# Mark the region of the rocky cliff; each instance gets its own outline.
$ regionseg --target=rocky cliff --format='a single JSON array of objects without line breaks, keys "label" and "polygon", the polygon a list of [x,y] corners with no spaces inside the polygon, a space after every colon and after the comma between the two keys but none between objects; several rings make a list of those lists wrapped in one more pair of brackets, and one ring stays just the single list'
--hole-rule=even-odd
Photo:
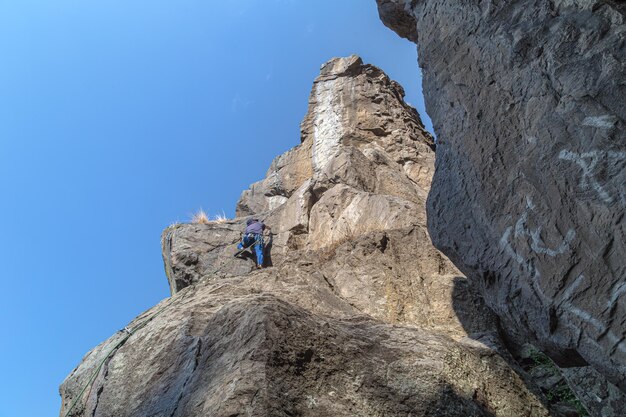
[{"label": "rocky cliff", "polygon": [[[326,62],[314,83],[302,127],[301,143],[273,161],[265,178],[244,191],[237,205],[237,219],[207,224],[177,224],[166,229],[162,234],[163,256],[172,296],[132,321],[126,328],[89,352],[61,386],[62,415],[81,416],[429,416],[549,416],[546,400],[512,361],[499,339],[497,320],[451,262],[432,246],[426,227],[425,204],[434,165],[434,141],[424,129],[417,112],[403,101],[404,90],[377,68],[354,56]],[[267,243],[271,267],[255,270],[252,261],[232,257],[246,220],[251,217],[260,218],[273,229]]]},{"label": "rocky cliff", "polygon": [[382,21],[401,36],[417,43],[428,113],[433,118],[437,139],[436,170],[428,203],[428,227],[434,242],[470,279],[502,321],[510,337],[519,342],[531,339],[563,367],[590,364],[622,390],[626,392],[626,208],[625,63],[625,6],[619,2],[599,0],[531,0],[462,2],[447,0],[377,0]]}]

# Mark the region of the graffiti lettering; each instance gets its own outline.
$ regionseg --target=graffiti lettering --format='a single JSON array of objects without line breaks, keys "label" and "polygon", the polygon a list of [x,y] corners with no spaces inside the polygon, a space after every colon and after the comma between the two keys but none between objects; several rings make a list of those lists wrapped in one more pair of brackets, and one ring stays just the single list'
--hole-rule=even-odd
[{"label": "graffiti lettering", "polygon": [[[570,161],[576,163],[582,171],[582,175],[579,182],[579,187],[585,191],[592,190],[598,195],[600,199],[607,203],[612,203],[616,201],[625,204],[626,202],[626,188],[624,185],[626,181],[626,171],[624,168],[626,161],[626,152],[608,151],[594,151],[579,153],[566,150],[562,150],[559,154],[559,159]],[[612,181],[617,186],[610,186]],[[605,180],[599,177],[604,174]]]}]

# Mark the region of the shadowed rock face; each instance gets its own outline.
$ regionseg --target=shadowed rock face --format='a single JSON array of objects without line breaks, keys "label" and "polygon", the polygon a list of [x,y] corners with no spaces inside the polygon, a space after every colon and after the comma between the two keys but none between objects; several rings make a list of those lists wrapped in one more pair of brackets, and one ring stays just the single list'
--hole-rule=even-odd
[{"label": "shadowed rock face", "polygon": [[625,69],[625,6],[610,1],[540,0],[461,2],[446,0],[378,0],[380,16],[386,25],[417,44],[427,107],[437,134],[436,170],[428,202],[429,230],[436,246],[449,256],[483,294],[489,306],[501,317],[506,331],[517,341],[532,340],[563,366],[577,366],[588,362],[625,392],[626,388],[626,225],[624,218],[626,204]]},{"label": "shadowed rock face", "polygon": [[[426,229],[425,202],[434,160],[433,141],[423,128],[416,111],[403,101],[403,90],[379,69],[352,57],[329,60],[314,83],[299,145],[274,160],[265,178],[243,193],[237,206],[238,218],[220,223],[174,225],[162,232],[163,260],[173,296],[128,324],[131,331],[158,312],[157,316],[116,347],[126,336],[120,332],[90,352],[62,385],[63,414],[112,347],[114,351],[71,416],[408,416],[549,416],[547,410],[527,383],[504,360],[495,317],[450,261],[432,246]],[[232,257],[248,217],[257,217],[272,227],[271,268],[252,271],[252,261]]]}]

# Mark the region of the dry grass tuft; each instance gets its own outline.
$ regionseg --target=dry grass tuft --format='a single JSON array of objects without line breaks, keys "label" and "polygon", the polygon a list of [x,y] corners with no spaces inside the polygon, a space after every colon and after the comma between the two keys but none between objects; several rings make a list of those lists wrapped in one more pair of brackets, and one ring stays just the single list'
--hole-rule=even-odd
[{"label": "dry grass tuft", "polygon": [[209,218],[208,217],[205,212],[201,209],[199,211],[192,215],[192,223],[201,224],[209,224],[210,222]]},{"label": "dry grass tuft", "polygon": [[219,213],[212,217],[210,217],[205,213],[203,209],[200,209],[199,211],[192,215],[192,219],[191,222],[197,224],[221,224],[225,223],[229,220],[224,212]]},{"label": "dry grass tuft", "polygon": [[223,210],[221,214],[216,214],[210,222],[213,223],[217,224],[221,224],[226,222],[229,220],[226,216]]}]

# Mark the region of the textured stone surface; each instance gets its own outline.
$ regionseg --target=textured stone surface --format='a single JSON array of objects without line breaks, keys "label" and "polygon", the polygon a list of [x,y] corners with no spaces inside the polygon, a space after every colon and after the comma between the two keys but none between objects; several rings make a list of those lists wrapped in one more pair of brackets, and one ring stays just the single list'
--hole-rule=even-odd
[{"label": "textured stone surface", "polygon": [[626,137],[624,133],[625,105],[625,5],[610,1],[542,0],[460,2],[447,0],[378,0],[380,15],[386,25],[417,44],[423,76],[426,105],[438,138],[436,169],[428,202],[429,230],[436,246],[448,255],[482,293],[490,307],[498,313],[509,335],[518,341],[531,340],[563,366],[579,366],[588,362],[624,391],[626,387]]},{"label": "textured stone surface", "polygon": [[626,409],[626,396],[616,387],[612,384],[607,382],[605,378],[592,367],[588,366],[584,367],[574,367],[561,369],[563,375],[574,392],[584,405],[589,412],[591,416],[612,417],[618,417],[623,416]]},{"label": "textured stone surface", "polygon": [[[96,381],[85,405],[75,414],[98,417],[153,416],[395,416],[419,415],[440,416],[549,416],[540,402],[524,388],[523,382],[494,351],[479,343],[460,343],[446,337],[414,328],[391,326],[354,314],[349,305],[327,291],[315,295],[315,286],[293,289],[294,300],[305,295],[310,301],[306,309],[284,300],[289,294],[271,295],[271,273],[261,272],[242,278],[227,278],[211,284],[187,287],[164,303],[168,309],[118,349]],[[71,375],[61,388],[64,406],[115,340],[116,336],[87,354],[82,366]],[[333,311],[333,318],[320,313]]]},{"label": "textured stone surface", "polygon": [[[354,56],[325,63],[314,84],[302,130],[302,143],[274,161],[265,178],[243,193],[237,207],[241,217],[221,223],[172,225],[162,233],[163,258],[173,297],[143,314],[162,313],[131,337],[112,355],[74,415],[107,416],[408,416],[548,416],[543,397],[502,358],[508,358],[499,339],[496,318],[449,260],[433,247],[426,229],[425,202],[434,161],[431,137],[424,131],[415,110],[404,103],[402,89],[380,70]],[[232,257],[248,216],[258,217],[272,227],[271,268],[252,272],[252,262]],[[124,336],[120,332],[88,354],[61,387],[64,412],[110,347]],[[143,320],[141,316],[128,326],[132,329]]]},{"label": "textured stone surface", "polygon": [[[309,109],[301,125],[301,144],[274,160],[264,180],[252,185],[250,189],[243,192],[237,207],[237,215],[242,216],[265,212],[274,209],[284,202],[308,179],[313,178],[316,190],[329,187],[338,180],[369,192],[389,193],[391,186],[397,189],[389,194],[404,197],[409,193],[418,192],[409,182],[414,182],[419,185],[420,195],[425,198],[429,187],[434,163],[433,140],[425,130],[416,111],[403,101],[404,91],[399,84],[391,80],[379,68],[369,65],[364,65],[359,57],[353,56],[348,58],[332,60],[325,64],[314,82],[309,101]],[[383,171],[372,176],[372,165]],[[379,158],[385,158],[384,163],[380,163]],[[347,153],[341,157],[337,153]],[[411,195],[410,200],[418,198]]]},{"label": "textured stone surface", "polygon": [[244,274],[250,272],[253,267],[253,263],[237,262],[228,262],[236,251],[234,247],[241,239],[241,232],[245,227],[245,219],[223,223],[201,224],[178,224],[168,227],[163,233],[161,237],[164,265],[172,294],[180,289],[190,285],[203,276],[210,275],[224,266],[228,267],[230,272],[236,274]]}]

